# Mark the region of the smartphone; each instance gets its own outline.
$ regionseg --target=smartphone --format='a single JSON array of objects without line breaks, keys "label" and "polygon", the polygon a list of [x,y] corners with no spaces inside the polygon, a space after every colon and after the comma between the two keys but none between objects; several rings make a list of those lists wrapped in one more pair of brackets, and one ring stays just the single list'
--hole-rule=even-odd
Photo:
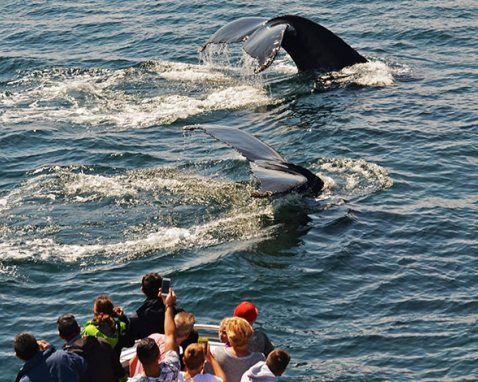
[{"label": "smartphone", "polygon": [[170,292],[169,291],[171,284],[171,279],[167,278],[163,278],[162,281],[161,289],[161,293],[164,295],[166,295]]},{"label": "smartphone", "polygon": [[207,350],[208,339],[209,341],[208,337],[199,336],[198,339],[198,343],[200,344],[204,344],[204,345]]}]

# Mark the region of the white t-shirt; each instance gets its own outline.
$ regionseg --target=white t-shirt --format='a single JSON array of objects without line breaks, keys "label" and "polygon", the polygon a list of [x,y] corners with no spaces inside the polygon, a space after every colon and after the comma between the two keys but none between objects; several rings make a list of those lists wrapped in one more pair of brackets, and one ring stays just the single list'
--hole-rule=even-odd
[{"label": "white t-shirt", "polygon": [[175,351],[168,351],[165,356],[164,361],[160,365],[160,377],[149,377],[138,375],[134,377],[128,379],[128,382],[175,382],[178,380],[178,376],[180,368],[180,362],[178,353]]},{"label": "white t-shirt", "polygon": [[222,378],[220,378],[212,374],[206,373],[208,374],[199,374],[195,375],[192,379],[185,380],[185,372],[180,372],[178,378],[178,382],[192,382],[190,381],[197,382],[223,382]]}]

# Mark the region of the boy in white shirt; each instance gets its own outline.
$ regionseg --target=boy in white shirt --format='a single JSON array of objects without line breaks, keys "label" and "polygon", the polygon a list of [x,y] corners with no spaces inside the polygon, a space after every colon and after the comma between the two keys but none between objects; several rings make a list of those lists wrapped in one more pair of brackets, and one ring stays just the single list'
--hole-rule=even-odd
[{"label": "boy in white shirt", "polygon": [[[206,349],[204,344],[194,343],[187,347],[184,353],[183,359],[185,367],[185,371],[180,373],[178,380],[178,382],[188,382],[192,381],[197,382],[227,382],[227,378],[221,367],[210,351],[209,344],[206,344]],[[203,374],[203,368],[206,361],[212,366],[214,374],[207,373]]]},{"label": "boy in white shirt", "polygon": [[268,356],[265,362],[263,361],[258,362],[245,372],[241,378],[241,382],[277,382],[279,377],[284,373],[290,360],[290,355],[282,349],[274,349]]}]

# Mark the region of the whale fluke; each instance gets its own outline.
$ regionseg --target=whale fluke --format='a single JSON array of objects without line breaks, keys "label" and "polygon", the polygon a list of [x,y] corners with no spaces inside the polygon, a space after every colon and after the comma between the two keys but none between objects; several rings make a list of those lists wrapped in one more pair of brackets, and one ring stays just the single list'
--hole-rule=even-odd
[{"label": "whale fluke", "polygon": [[325,27],[303,17],[291,15],[287,15],[270,19],[259,17],[242,18],[231,22],[222,27],[211,36],[199,51],[203,51],[209,44],[232,43],[243,42],[243,50],[258,61],[259,65],[255,72],[261,72],[270,66],[274,60],[281,46],[287,51],[295,63],[299,71],[316,70],[324,72],[337,71],[354,64],[368,62],[365,58],[339,37]]},{"label": "whale fluke", "polygon": [[211,136],[234,148],[240,153],[249,161],[253,173],[260,185],[258,191],[252,194],[256,197],[263,197],[290,192],[296,192],[307,195],[316,196],[323,190],[324,183],[320,178],[308,170],[300,166],[287,162],[273,149],[252,135],[236,128],[214,125],[195,125],[184,127],[188,130],[194,130],[199,129],[204,131]]}]

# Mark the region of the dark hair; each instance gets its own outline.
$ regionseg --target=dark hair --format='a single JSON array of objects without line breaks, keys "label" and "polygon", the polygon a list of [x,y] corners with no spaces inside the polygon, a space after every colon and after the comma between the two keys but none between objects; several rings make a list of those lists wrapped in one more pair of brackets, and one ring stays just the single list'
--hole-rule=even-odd
[{"label": "dark hair", "polygon": [[275,376],[279,376],[283,374],[289,363],[290,359],[290,355],[285,351],[281,349],[275,349],[269,354],[266,360],[266,363],[270,370]]},{"label": "dark hair", "polygon": [[142,281],[142,288],[144,293],[148,298],[153,299],[158,297],[159,290],[161,287],[162,281],[162,277],[157,273],[148,273],[143,276]]},{"label": "dark hair", "polygon": [[62,314],[57,320],[57,325],[59,333],[61,337],[68,340],[74,337],[80,332],[80,328],[73,314]]},{"label": "dark hair", "polygon": [[17,334],[13,342],[13,346],[16,354],[18,358],[22,359],[23,361],[27,361],[33,358],[37,353],[40,349],[36,339],[31,333],[26,332],[22,332]]},{"label": "dark hair", "polygon": [[107,323],[111,325],[114,325],[113,317],[115,316],[113,303],[110,297],[106,295],[100,295],[95,299],[94,304],[94,320],[98,323],[103,323],[101,322]]},{"label": "dark hair", "polygon": [[140,340],[137,346],[136,350],[139,361],[144,365],[150,364],[154,362],[158,359],[159,353],[159,349],[154,339],[150,338],[151,337],[147,337]]}]

